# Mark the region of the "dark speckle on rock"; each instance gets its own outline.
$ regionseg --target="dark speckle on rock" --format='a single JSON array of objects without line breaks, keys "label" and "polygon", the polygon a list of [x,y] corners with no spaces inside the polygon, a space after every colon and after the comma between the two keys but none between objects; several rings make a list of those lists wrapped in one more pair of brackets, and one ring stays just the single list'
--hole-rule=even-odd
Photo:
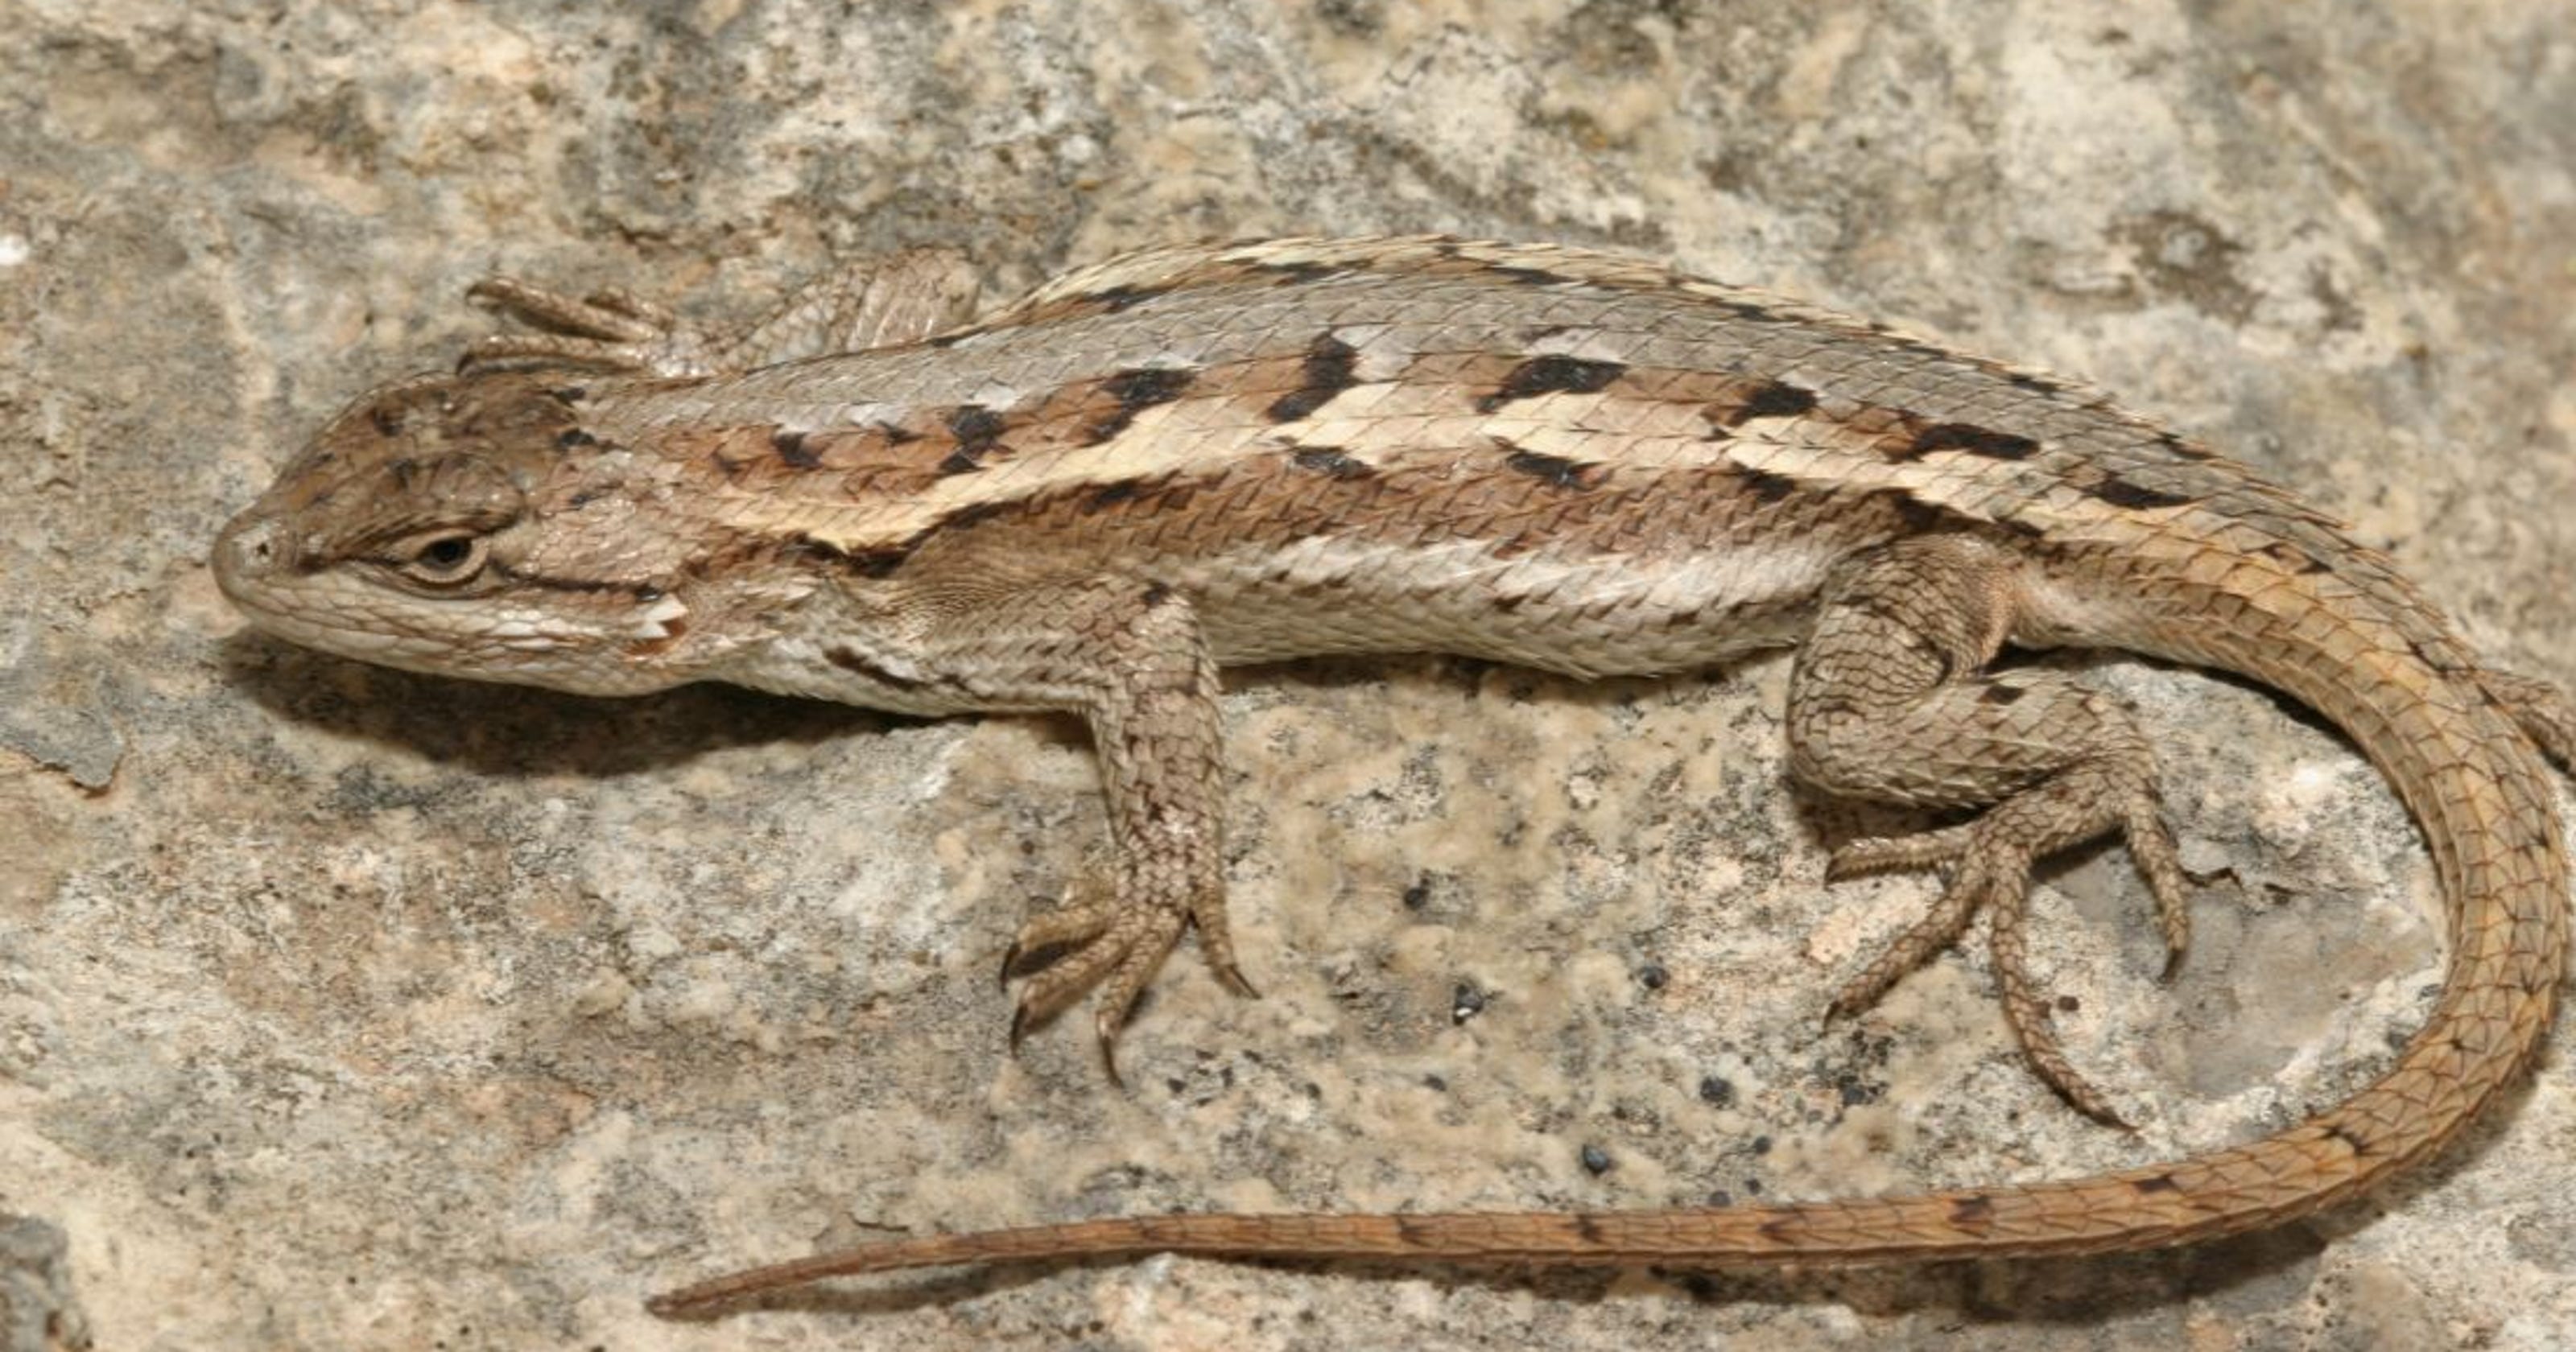
[{"label": "dark speckle on rock", "polygon": [[1471,982],[1461,981],[1454,986],[1451,1013],[1452,1023],[1462,1024],[1484,1011],[1489,999],[1488,993]]}]

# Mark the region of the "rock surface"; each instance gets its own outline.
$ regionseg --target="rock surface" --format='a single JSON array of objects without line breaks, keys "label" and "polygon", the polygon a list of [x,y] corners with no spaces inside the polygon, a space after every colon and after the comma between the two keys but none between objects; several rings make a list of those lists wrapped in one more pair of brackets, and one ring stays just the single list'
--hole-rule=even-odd
[{"label": "rock surface", "polygon": [[1429,3],[443,5],[0,0],[0,597],[0,1208],[54,1223],[102,1347],[1354,1347],[2553,1347],[2576,1342],[2576,1106],[2562,1034],[2531,1087],[2431,1170],[2310,1225],[2175,1255],[1814,1277],[1263,1267],[1172,1260],[855,1285],[703,1326],[654,1322],[639,1299],[679,1279],[877,1234],[1174,1208],[1632,1206],[2049,1177],[2243,1139],[2360,1084],[2427,1008],[2440,946],[2425,855],[2395,802],[2345,745],[2250,691],[2184,673],[2099,664],[2166,741],[2173,814],[2204,888],[2192,960],[2163,987],[2142,887],[2117,849],[2054,869],[2035,908],[2071,1054],[2142,1122],[2134,1138],[2077,1121],[2019,1066],[1975,950],[1941,960],[1852,1027],[1817,1029],[1824,994],[1932,894],[1928,878],[1823,886],[1823,848],[1852,818],[1782,788],[1777,661],[1704,680],[1588,687],[1445,660],[1318,664],[1233,678],[1233,913],[1264,1000],[1226,997],[1185,945],[1122,1044],[1129,1091],[1106,1092],[1076,1019],[1008,1055],[992,970],[1016,922],[1074,874],[1101,821],[1080,740],[1048,722],[924,725],[710,689],[613,704],[410,677],[303,654],[244,633],[207,578],[205,544],[320,419],[374,380],[439,362],[485,325],[456,298],[487,270],[638,289],[738,316],[833,256],[934,241],[972,250],[995,296],[1131,245],[1190,236],[1433,230],[1616,247],[1813,298],[2087,378],[2296,484],[2400,557],[2490,652],[2533,673],[2576,678],[2576,35],[2559,0],[2334,5]]},{"label": "rock surface", "polygon": [[0,1352],[78,1352],[91,1346],[87,1323],[72,1291],[67,1257],[68,1241],[60,1228],[44,1221],[0,1214]]}]

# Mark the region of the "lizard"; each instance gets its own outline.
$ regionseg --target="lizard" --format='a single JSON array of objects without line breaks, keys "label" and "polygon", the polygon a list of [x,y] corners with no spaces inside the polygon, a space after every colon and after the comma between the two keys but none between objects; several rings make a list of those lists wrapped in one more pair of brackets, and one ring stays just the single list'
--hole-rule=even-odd
[{"label": "lizard", "polygon": [[649,1302],[665,1315],[824,1277],[927,1266],[1136,1255],[1817,1266],[2142,1250],[2270,1227],[2352,1197],[2449,1142],[2534,1059],[2565,959],[2568,876],[2548,759],[2570,763],[2576,716],[2555,686],[2485,665],[2388,558],[2282,487],[2086,387],[1778,296],[1600,252],[1425,236],[1157,246],[1072,272],[976,319],[976,276],[953,252],[917,249],[815,286],[736,338],[709,337],[622,290],[579,298],[497,277],[470,294],[525,329],[488,335],[449,370],[378,387],[340,412],[220,534],[211,561],[220,588],[258,628],[322,650],[408,669],[616,696],[711,680],[919,715],[1073,712],[1095,745],[1111,837],[1106,880],[1022,925],[1002,972],[1021,979],[1010,1036],[1091,994],[1102,1051],[1185,930],[1224,982],[1247,993],[1223,909],[1219,667],[1329,653],[1455,653],[1580,677],[1685,672],[1788,647],[1790,773],[1825,794],[1973,814],[1951,826],[1842,844],[1826,873],[1942,869],[1936,902],[1832,997],[1833,1012],[1859,1010],[1985,917],[2003,1012],[2034,1071],[2082,1113],[2118,1117],[2061,1051],[2026,969],[2025,904],[2034,860],[2102,836],[2123,838],[2154,903],[2170,961],[2187,942],[2186,880],[2162,814],[2153,744],[2128,707],[2059,670],[1995,664],[2006,649],[2105,648],[2248,676],[2325,715],[2378,766],[2423,830],[2448,916],[2445,982],[2427,1021],[2376,1079],[2334,1106],[2252,1142],[2088,1177],[1818,1201],[1600,1212],[1145,1215],[893,1240],[705,1281]]}]

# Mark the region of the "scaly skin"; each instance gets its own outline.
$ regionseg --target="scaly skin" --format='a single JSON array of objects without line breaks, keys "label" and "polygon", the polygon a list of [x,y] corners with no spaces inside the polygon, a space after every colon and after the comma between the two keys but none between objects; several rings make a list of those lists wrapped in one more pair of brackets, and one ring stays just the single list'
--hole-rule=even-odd
[{"label": "scaly skin", "polygon": [[1846,846],[1835,870],[1946,866],[1944,899],[1834,1001],[1857,1009],[1987,912],[2006,1010],[2036,1071],[2085,1113],[2115,1116],[2060,1052],[2023,970],[2022,908],[2033,859],[2113,830],[2128,840],[2177,954],[2188,928],[2148,740],[2119,705],[2054,673],[1985,670],[2002,645],[2112,647],[2240,673],[2295,696],[2346,729],[2387,776],[2425,830],[2450,916],[2447,986],[2431,1020],[2376,1082],[2321,1115],[2251,1144],[2094,1178],[1887,1198],[1634,1213],[1143,1217],[899,1241],[728,1277],[658,1299],[667,1313],[826,1276],[945,1264],[1142,1253],[1804,1266],[2145,1249],[2270,1226],[2349,1197],[2448,1142],[2528,1063],[2548,1022],[2565,950],[2566,863],[2541,749],[2566,761],[2576,723],[2550,686],[2482,668],[2392,565],[2276,486],[2085,391],[1773,297],[1581,251],[1386,238],[1156,249],[1078,273],[962,330],[963,271],[931,253],[858,274],[730,345],[696,338],[623,296],[583,304],[504,282],[481,295],[558,333],[491,340],[459,374],[386,386],[337,418],[217,546],[221,585],[260,624],[317,647],[418,669],[616,694],[711,678],[925,714],[1065,708],[1085,715],[1101,752],[1117,868],[1095,898],[1028,924],[1020,1019],[1048,1016],[1094,988],[1103,1045],[1185,927],[1238,983],[1221,897],[1216,666],[1322,652],[1447,650],[1580,675],[1688,670],[1769,646],[1799,648],[1788,719],[1794,771],[1829,792],[1983,813],[1947,830]]}]

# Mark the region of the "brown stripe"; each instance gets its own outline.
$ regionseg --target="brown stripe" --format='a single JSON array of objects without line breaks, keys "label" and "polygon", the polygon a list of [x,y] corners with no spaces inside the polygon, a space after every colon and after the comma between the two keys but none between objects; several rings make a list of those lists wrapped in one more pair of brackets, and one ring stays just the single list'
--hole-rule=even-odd
[{"label": "brown stripe", "polygon": [[[1458,474],[1464,451],[1421,450],[1367,465],[1332,447],[1302,447],[1244,456],[1170,472],[1061,485],[1029,497],[960,507],[903,538],[852,552],[861,571],[887,575],[926,550],[968,547],[1079,553],[1145,538],[1156,556],[1192,558],[1281,546],[1324,535],[1397,547],[1478,540],[1502,558],[1548,549],[1574,556],[1638,552],[1713,552],[1731,547],[1756,530],[1861,544],[1909,532],[1927,518],[1964,531],[2016,529],[2009,523],[1987,525],[1890,491],[1842,492],[1731,465],[1593,466],[1521,451],[1516,473]],[[979,533],[976,526],[1007,518],[1008,532]],[[1501,467],[1515,451],[1484,462]]]}]

